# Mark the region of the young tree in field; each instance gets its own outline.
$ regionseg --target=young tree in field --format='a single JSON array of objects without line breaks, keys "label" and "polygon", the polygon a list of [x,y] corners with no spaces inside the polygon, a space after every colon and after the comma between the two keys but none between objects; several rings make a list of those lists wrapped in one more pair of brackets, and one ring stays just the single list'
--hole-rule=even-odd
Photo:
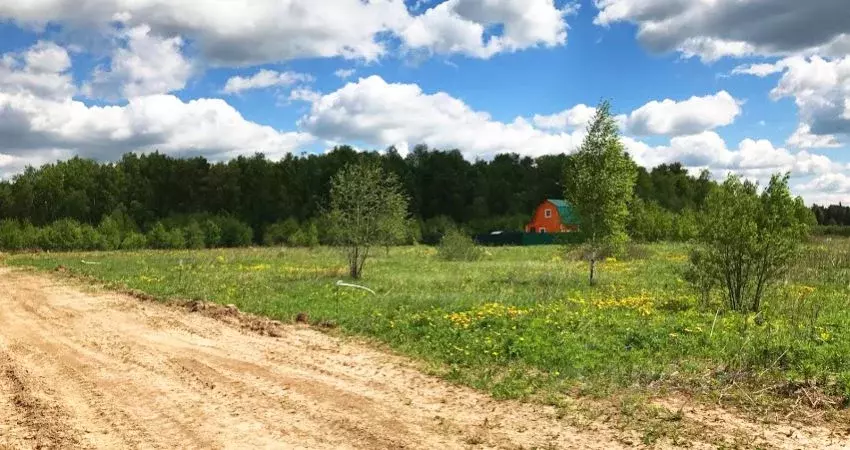
[{"label": "young tree in field", "polygon": [[588,129],[588,134],[579,151],[567,160],[564,179],[565,197],[573,206],[578,214],[580,222],[580,230],[586,237],[590,267],[589,282],[594,285],[596,274],[596,264],[606,249],[617,249],[629,239],[626,230],[629,214],[628,203],[632,199],[637,175],[637,168],[624,149],[615,120],[611,115],[609,102],[603,101],[597,108],[596,113]]},{"label": "young tree in field", "polygon": [[345,248],[348,260],[350,277],[357,279],[361,277],[364,265],[372,247],[398,242],[405,237],[407,226],[407,218],[408,200],[401,190],[400,184],[394,175],[385,173],[379,164],[368,162],[347,165],[335,175],[331,182],[329,209],[327,213],[327,222],[330,228],[329,233],[335,243]]},{"label": "young tree in field", "polygon": [[691,255],[690,278],[711,282],[703,286],[718,286],[723,290],[730,309],[743,312],[759,312],[766,289],[783,275],[793,261],[814,220],[814,215],[805,205],[801,197],[792,197],[788,185],[789,174],[773,176],[765,189],[759,195],[758,185],[749,181],[742,181],[738,176],[730,175],[721,185],[710,192],[700,219],[699,240],[701,247]]}]

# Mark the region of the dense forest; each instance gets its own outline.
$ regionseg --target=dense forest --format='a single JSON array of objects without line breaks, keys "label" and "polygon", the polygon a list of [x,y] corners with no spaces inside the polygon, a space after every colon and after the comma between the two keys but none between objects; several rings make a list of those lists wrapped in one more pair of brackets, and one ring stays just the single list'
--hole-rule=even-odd
[{"label": "dense forest", "polygon": [[[247,225],[251,231],[240,230],[237,234],[258,243],[269,242],[269,229],[289,233],[302,224],[310,224],[311,233],[321,233],[322,227],[315,224],[327,202],[330,178],[346,164],[362,159],[378,159],[385,170],[397,175],[410,199],[410,214],[421,236],[429,236],[451,224],[460,224],[473,234],[498,229],[521,229],[532,211],[545,198],[563,198],[562,177],[567,155],[549,155],[533,158],[501,153],[490,160],[467,161],[459,150],[441,151],[419,146],[404,158],[392,148],[384,152],[357,152],[345,145],[321,155],[289,156],[273,162],[261,154],[213,163],[202,157],[177,158],[157,153],[124,155],[118,162],[106,163],[77,158],[27,170],[11,180],[0,183],[0,219],[13,219],[20,226],[42,227],[66,219],[96,227],[109,217],[141,233],[148,233],[160,224],[167,228],[215,217],[220,229],[227,220]],[[706,172],[694,178],[680,164],[661,165],[649,171],[640,168],[636,189],[638,216],[664,222],[659,214],[671,217],[698,210],[714,183]],[[847,207],[814,208],[820,223],[848,224],[850,217]]]}]

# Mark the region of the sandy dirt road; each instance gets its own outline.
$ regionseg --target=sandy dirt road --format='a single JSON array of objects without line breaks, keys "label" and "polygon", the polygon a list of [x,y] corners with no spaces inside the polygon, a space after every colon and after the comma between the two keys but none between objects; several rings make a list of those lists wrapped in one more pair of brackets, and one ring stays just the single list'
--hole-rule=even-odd
[{"label": "sandy dirt road", "polygon": [[0,268],[0,448],[311,448],[431,448],[619,448],[612,436],[571,429],[545,408],[497,401],[468,389],[455,387],[406,367],[401,359],[303,327],[286,326],[278,338],[261,336],[201,315],[117,294],[91,294],[51,278]]},{"label": "sandy dirt road", "polygon": [[284,448],[444,449],[459,448],[619,448],[624,445],[615,432],[604,427],[576,428],[556,416],[553,408],[493,400],[482,393],[451,385],[416,371],[404,359],[302,327],[283,326],[280,337],[265,337],[202,315],[117,294],[86,292],[58,279],[0,267],[0,448]]}]

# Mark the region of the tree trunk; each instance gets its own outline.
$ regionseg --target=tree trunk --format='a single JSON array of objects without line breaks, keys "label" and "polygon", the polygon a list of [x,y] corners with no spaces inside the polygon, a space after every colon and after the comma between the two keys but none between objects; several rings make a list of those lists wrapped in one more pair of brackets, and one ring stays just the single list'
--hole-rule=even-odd
[{"label": "tree trunk", "polygon": [[596,280],[595,280],[596,258],[592,257],[590,261],[590,267],[589,282],[591,286],[595,284]]}]

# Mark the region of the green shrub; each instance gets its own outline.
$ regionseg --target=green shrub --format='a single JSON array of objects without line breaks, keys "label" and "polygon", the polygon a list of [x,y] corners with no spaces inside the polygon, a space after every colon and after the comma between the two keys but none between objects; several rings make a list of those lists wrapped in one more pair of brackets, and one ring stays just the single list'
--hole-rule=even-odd
[{"label": "green shrub", "polygon": [[833,236],[850,237],[850,226],[838,225],[820,225],[812,227],[812,234],[816,236]]},{"label": "green shrub", "polygon": [[11,251],[16,251],[24,249],[24,238],[23,231],[19,222],[11,219],[7,219],[0,221],[0,250]]},{"label": "green shrub", "polygon": [[134,231],[126,233],[126,234],[120,245],[120,249],[125,250],[137,250],[142,249],[147,247],[147,239],[145,235]]},{"label": "green shrub", "polygon": [[202,228],[196,221],[192,221],[184,228],[185,238],[185,247],[191,249],[202,249],[206,247],[206,242],[204,230]]},{"label": "green shrub", "polygon": [[729,308],[741,312],[759,312],[762,300],[767,289],[784,275],[798,255],[798,249],[809,233],[813,215],[800,197],[793,197],[788,186],[789,175],[774,175],[765,189],[759,194],[758,184],[742,180],[733,174],[722,184],[708,195],[700,223],[699,241],[701,246],[691,254],[692,273],[689,278],[697,281],[698,288],[706,285],[706,279],[713,280],[715,286],[722,286]]},{"label": "green shrub", "polygon": [[433,245],[438,244],[449,230],[455,229],[456,225],[452,219],[446,216],[439,216],[426,220],[422,225],[421,230],[422,242],[426,244]]},{"label": "green shrub", "polygon": [[299,224],[295,219],[289,218],[284,221],[278,222],[268,226],[264,232],[263,241],[264,245],[271,246],[277,246],[289,244],[292,236],[299,231]]},{"label": "green shrub", "polygon": [[221,240],[220,244],[225,247],[243,247],[250,246],[253,241],[253,228],[235,218],[229,217],[225,217],[218,220],[218,225],[221,231]]},{"label": "green shrub", "polygon": [[98,231],[100,234],[103,241],[103,246],[105,250],[116,250],[120,248],[122,243],[123,235],[120,223],[111,216],[105,216],[98,227]]},{"label": "green shrub", "polygon": [[438,247],[438,255],[441,259],[449,261],[475,261],[483,258],[483,251],[476,245],[471,237],[462,231],[456,228],[450,228],[442,238]]},{"label": "green shrub", "polygon": [[37,244],[40,249],[47,251],[69,251],[83,249],[83,234],[80,223],[72,219],[61,219],[41,229],[38,237]]},{"label": "green shrub", "polygon": [[208,248],[216,248],[221,246],[222,238],[222,231],[220,226],[216,222],[211,219],[205,219],[200,225],[204,235],[205,246]]},{"label": "green shrub", "polygon": [[307,247],[312,248],[319,245],[319,237],[318,228],[314,222],[310,222],[305,224],[292,235],[289,241],[292,246],[301,247]]},{"label": "green shrub", "polygon": [[76,250],[92,251],[99,250],[106,250],[106,243],[104,239],[97,229],[87,224],[81,224],[79,228],[80,230],[80,235],[79,246],[73,249]]},{"label": "green shrub", "polygon": [[186,247],[186,242],[183,229],[179,228],[175,228],[171,230],[167,230],[163,224],[159,222],[148,232],[147,239],[147,243],[150,248],[159,249],[181,249]]}]

